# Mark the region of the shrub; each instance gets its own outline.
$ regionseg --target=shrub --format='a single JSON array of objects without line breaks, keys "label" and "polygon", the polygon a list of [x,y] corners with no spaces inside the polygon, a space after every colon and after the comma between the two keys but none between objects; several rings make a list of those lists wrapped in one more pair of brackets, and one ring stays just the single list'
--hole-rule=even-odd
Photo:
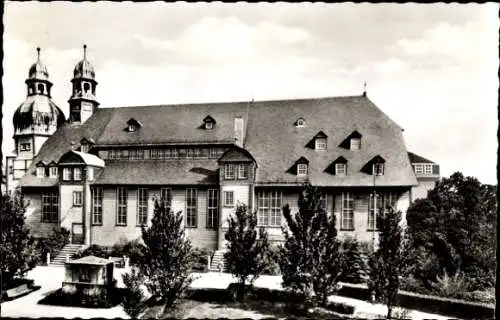
[{"label": "shrub", "polygon": [[126,313],[132,318],[137,318],[145,309],[144,298],[144,294],[141,288],[143,282],[143,278],[139,272],[136,268],[132,268],[130,272],[123,274],[123,282],[125,286],[124,294],[122,300],[122,305]]},{"label": "shrub", "polygon": [[54,227],[52,234],[46,238],[38,238],[36,242],[36,246],[39,253],[40,253],[40,257],[43,263],[44,263],[48,252],[52,260],[64,246],[69,243],[69,237],[70,231],[62,227]]},{"label": "shrub", "polygon": [[346,261],[346,267],[343,274],[340,279],[340,281],[350,283],[365,283],[364,277],[366,276],[366,266],[362,256],[362,250],[359,244],[356,239],[348,238],[343,242],[343,248]]},{"label": "shrub", "polygon": [[432,284],[433,292],[435,294],[443,297],[454,298],[464,298],[465,293],[469,291],[469,285],[465,276],[461,271],[457,271],[453,276],[449,276],[445,270],[443,276],[438,276],[436,282]]},{"label": "shrub", "polygon": [[474,301],[486,303],[495,303],[496,299],[494,290],[493,288],[493,292],[476,290],[477,291],[469,292],[465,293],[464,298],[469,301]]},{"label": "shrub", "polygon": [[199,249],[197,248],[192,251],[193,257],[193,263],[191,267],[192,272],[193,271],[202,272],[206,272],[208,271],[208,267],[209,257],[210,255],[210,259],[213,255],[213,251],[206,249]]},{"label": "shrub", "polygon": [[111,250],[111,256],[119,257],[126,256],[130,259],[130,263],[136,265],[143,264],[145,257],[145,253],[147,249],[145,245],[143,244],[141,239],[137,239],[130,241],[128,241],[121,239],[118,243],[113,246]]},{"label": "shrub", "polygon": [[415,278],[415,277],[411,275],[407,277],[403,277],[401,280],[400,289],[406,291],[423,294],[430,294],[430,290],[426,288],[426,287],[422,282],[421,280]]},{"label": "shrub", "polygon": [[94,244],[88,247],[82,251],[79,251],[73,255],[72,259],[78,259],[87,256],[94,256],[104,258],[108,258],[110,255],[110,251],[105,247]]}]

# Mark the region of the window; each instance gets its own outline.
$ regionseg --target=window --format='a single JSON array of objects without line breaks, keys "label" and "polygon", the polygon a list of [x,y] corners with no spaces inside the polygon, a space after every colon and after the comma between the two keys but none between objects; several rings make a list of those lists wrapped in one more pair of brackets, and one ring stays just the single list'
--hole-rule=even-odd
[{"label": "window", "polygon": [[352,196],[353,195],[348,192],[344,192],[343,194],[342,192],[342,208],[341,215],[342,213],[341,224],[341,229],[348,230],[354,230],[354,200]]},{"label": "window", "polygon": [[72,122],[80,122],[81,120],[81,113],[80,106],[76,105],[74,105],[72,109],[71,107],[71,112],[70,117]]},{"label": "window", "polygon": [[144,188],[139,188],[138,191],[138,204],[136,222],[137,225],[144,225],[147,223],[148,213],[148,189]]},{"label": "window", "polygon": [[195,228],[197,227],[197,189],[186,189],[186,227]]},{"label": "window", "polygon": [[326,138],[316,138],[315,141],[315,149],[318,150],[326,150],[327,148],[327,143]]},{"label": "window", "polygon": [[85,144],[82,144],[80,150],[81,148],[81,152],[87,153],[89,150],[89,145],[87,143],[83,143]]},{"label": "window", "polygon": [[328,209],[327,204],[328,206],[327,201],[328,197],[326,193],[322,193],[320,199],[320,204],[321,208],[323,208],[326,212]]},{"label": "window", "polygon": [[58,176],[58,168],[54,166],[52,167],[50,167],[49,172],[50,177],[53,178]]},{"label": "window", "polygon": [[170,188],[163,188],[162,187],[160,196],[167,210],[167,212],[169,212],[171,211],[172,199],[172,189]]},{"label": "window", "polygon": [[248,165],[246,164],[239,164],[238,167],[238,179],[247,179],[248,177]]},{"label": "window", "polygon": [[226,164],[225,167],[225,178],[226,180],[230,180],[235,178],[234,165],[232,164]]},{"label": "window", "polygon": [[257,197],[258,209],[258,225],[263,226],[281,226],[281,208],[282,196],[281,192],[277,191],[264,191],[258,193]]},{"label": "window", "polygon": [[63,168],[63,180],[67,181],[71,180],[72,173],[71,168]]},{"label": "window", "polygon": [[350,141],[350,149],[353,150],[359,150],[361,146],[361,139],[359,138],[351,138]]},{"label": "window", "polygon": [[234,205],[234,191],[224,191],[224,206],[229,207],[233,207]]},{"label": "window", "polygon": [[132,123],[128,125],[128,131],[131,132],[135,132],[137,129],[137,125]]},{"label": "window", "polygon": [[54,192],[50,193],[42,193],[42,222],[49,223],[53,223],[58,222],[58,194]]},{"label": "window", "polygon": [[213,130],[213,123],[212,121],[209,121],[205,122],[205,129],[211,130],[212,128]]},{"label": "window", "polygon": [[124,187],[118,187],[117,190],[117,217],[116,224],[119,225],[123,225],[123,226],[127,225],[127,197],[128,199],[127,189]]},{"label": "window", "polygon": [[431,174],[432,174],[433,168],[432,164],[425,164],[425,173],[426,175]]},{"label": "window", "polygon": [[415,167],[415,173],[418,174],[423,174],[424,172],[424,168],[423,164],[416,164]]},{"label": "window", "polygon": [[94,168],[92,167],[88,167],[87,170],[87,177],[88,181],[93,181],[94,177]]},{"label": "window", "polygon": [[73,194],[73,206],[82,206],[83,204],[83,192],[81,191],[74,191]]},{"label": "window", "polygon": [[209,153],[209,157],[212,158],[219,158],[224,153],[224,149],[220,148],[210,148]]},{"label": "window", "polygon": [[379,201],[379,195],[377,194],[370,194],[368,213],[368,228],[369,230],[378,229],[377,223],[376,219],[379,214],[380,213],[378,209]]},{"label": "window", "polygon": [[305,125],[305,120],[301,118],[297,120],[296,125],[298,127],[304,127]]},{"label": "window", "polygon": [[307,174],[308,168],[307,164],[298,164],[297,167],[297,175],[302,176],[308,175]]},{"label": "window", "polygon": [[81,180],[82,176],[81,178],[81,168],[77,167],[73,168],[73,178],[76,182],[77,181]]},{"label": "window", "polygon": [[336,163],[335,166],[335,174],[338,175],[345,175],[346,173],[346,164],[344,163]]},{"label": "window", "polygon": [[30,151],[31,149],[31,144],[29,143],[21,143],[20,146],[20,151]]},{"label": "window", "polygon": [[36,176],[39,177],[45,177],[45,167],[37,167],[36,170]]},{"label": "window", "polygon": [[373,165],[373,174],[378,176],[379,175],[383,175],[384,173],[384,164],[382,163],[376,163],[374,164]]},{"label": "window", "polygon": [[94,225],[102,225],[103,203],[103,189],[101,188],[92,188],[91,191],[91,202],[92,224]]},{"label": "window", "polygon": [[218,217],[219,213],[218,206],[218,190],[216,189],[208,189],[207,198],[207,228],[217,228],[218,226]]},{"label": "window", "polygon": [[390,192],[383,193],[376,193],[376,195],[370,194],[369,208],[368,223],[368,229],[373,230],[374,224],[376,229],[378,229],[376,218],[382,213],[384,213],[387,208],[396,208],[397,194]]}]

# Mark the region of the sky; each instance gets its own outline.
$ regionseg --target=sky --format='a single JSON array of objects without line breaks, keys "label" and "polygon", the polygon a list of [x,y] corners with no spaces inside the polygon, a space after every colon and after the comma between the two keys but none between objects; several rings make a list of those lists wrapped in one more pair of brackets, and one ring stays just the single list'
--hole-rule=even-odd
[{"label": "sky", "polygon": [[2,151],[10,155],[14,149],[12,115],[26,97],[25,81],[29,68],[36,60],[36,47],[41,46],[41,61],[47,65],[53,85],[52,99],[68,116],[73,67],[83,56],[82,44],[87,44],[87,58],[94,65],[98,82],[97,95],[101,107],[110,107],[183,103],[264,100],[362,95],[365,81],[368,98],[403,128],[407,149],[440,164],[442,177],[457,171],[476,177],[483,183],[496,184],[498,109],[498,5],[494,3],[478,4],[394,4],[248,3],[83,2],[5,2],[4,21],[3,131]]}]

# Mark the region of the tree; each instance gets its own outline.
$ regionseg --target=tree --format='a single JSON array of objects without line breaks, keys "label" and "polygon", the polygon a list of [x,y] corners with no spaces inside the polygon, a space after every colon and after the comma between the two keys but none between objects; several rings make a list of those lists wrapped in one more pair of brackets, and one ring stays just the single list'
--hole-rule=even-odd
[{"label": "tree", "polygon": [[22,194],[16,192],[11,194],[2,194],[2,205],[0,215],[1,234],[0,249],[1,280],[2,284],[7,284],[13,277],[23,277],[27,271],[35,267],[40,258],[36,248],[35,240],[30,234],[29,228],[25,223],[25,218],[26,206]]},{"label": "tree", "polygon": [[345,268],[345,263],[340,242],[337,238],[337,232],[335,224],[335,215],[328,216],[320,202],[321,194],[318,188],[307,185],[300,194],[298,203],[299,212],[292,216],[288,204],[283,209],[283,215],[287,223],[287,227],[282,227],[285,240],[284,246],[280,247],[280,264],[283,280],[283,286],[296,293],[300,296],[306,305],[326,305],[328,296],[336,292],[338,282]]},{"label": "tree", "polygon": [[408,243],[405,236],[404,231],[400,224],[401,222],[401,211],[395,211],[391,208],[387,208],[383,213],[377,217],[377,221],[379,229],[379,241],[377,250],[372,255],[369,260],[369,277],[368,284],[369,290],[373,293],[376,300],[383,303],[387,306],[387,318],[391,319],[393,309],[397,302],[400,285],[400,276],[405,275],[409,262],[407,254]]},{"label": "tree", "polygon": [[444,178],[437,182],[435,188],[429,191],[426,199],[420,199],[414,202],[408,210],[407,218],[409,235],[414,249],[414,254],[417,258],[415,265],[414,275],[429,288],[433,282],[446,273],[453,276],[460,269],[470,280],[474,288],[478,289],[494,285],[495,260],[496,242],[496,215],[497,209],[496,186],[481,184],[475,177],[464,177],[460,172],[456,172],[448,178]]},{"label": "tree", "polygon": [[362,257],[362,254],[360,246],[357,240],[348,238],[343,244],[345,257],[346,265],[343,275],[339,281],[350,283],[363,283],[366,272],[365,262]]},{"label": "tree", "polygon": [[263,227],[259,228],[257,233],[257,217],[256,213],[249,213],[245,205],[237,205],[235,212],[235,219],[231,215],[228,219],[229,228],[225,235],[225,239],[228,241],[227,246],[228,251],[224,255],[229,270],[238,280],[238,285],[237,296],[238,300],[243,301],[245,297],[246,287],[247,282],[251,288],[256,279],[268,268],[271,258],[270,245],[268,240],[267,233]]},{"label": "tree", "polygon": [[145,285],[151,294],[164,302],[167,310],[174,306],[177,300],[184,296],[189,286],[193,280],[190,274],[190,268],[193,261],[191,242],[185,234],[183,224],[183,216],[181,211],[174,213],[168,210],[164,202],[155,201],[154,217],[152,219],[150,227],[142,226],[142,236],[147,249],[145,257],[145,262],[141,267],[141,273],[145,279]]},{"label": "tree", "polygon": [[137,268],[133,267],[130,272],[123,274],[123,282],[125,286],[125,292],[122,299],[122,305],[125,311],[129,316],[133,318],[137,318],[145,309],[144,294],[141,288],[144,279]]}]

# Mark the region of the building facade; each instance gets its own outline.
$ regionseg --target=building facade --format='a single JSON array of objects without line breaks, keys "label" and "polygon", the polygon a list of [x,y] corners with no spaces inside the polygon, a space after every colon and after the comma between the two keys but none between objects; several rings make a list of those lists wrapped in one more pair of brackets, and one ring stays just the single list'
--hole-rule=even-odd
[{"label": "building facade", "polygon": [[[224,234],[227,229],[227,219],[238,204],[245,204],[249,210],[257,212],[258,224],[266,228],[272,241],[283,241],[281,228],[285,223],[281,209],[286,203],[296,213],[299,193],[305,182],[321,188],[323,206],[329,214],[335,214],[340,237],[351,236],[363,242],[376,242],[375,216],[389,204],[405,214],[419,183],[406,148],[401,128],[377,107],[366,95],[310,99],[169,105],[111,108],[99,108],[96,96],[97,81],[94,69],[85,57],[75,66],[72,91],[69,101],[70,116],[66,122],[60,109],[51,104],[49,122],[51,126],[42,144],[37,142],[38,131],[35,108],[19,108],[14,119],[14,126],[28,128],[35,156],[23,165],[24,175],[18,180],[18,184],[29,203],[27,220],[36,236],[47,236],[55,227],[62,226],[70,230],[72,243],[105,245],[110,246],[123,239],[132,240],[141,236],[141,225],[150,223],[156,200],[163,199],[172,211],[183,211],[184,227],[194,246],[215,250],[224,248]],[[35,100],[50,98],[49,91],[34,91]],[[22,160],[19,149],[11,163]],[[16,143],[23,143],[16,130]]]}]

